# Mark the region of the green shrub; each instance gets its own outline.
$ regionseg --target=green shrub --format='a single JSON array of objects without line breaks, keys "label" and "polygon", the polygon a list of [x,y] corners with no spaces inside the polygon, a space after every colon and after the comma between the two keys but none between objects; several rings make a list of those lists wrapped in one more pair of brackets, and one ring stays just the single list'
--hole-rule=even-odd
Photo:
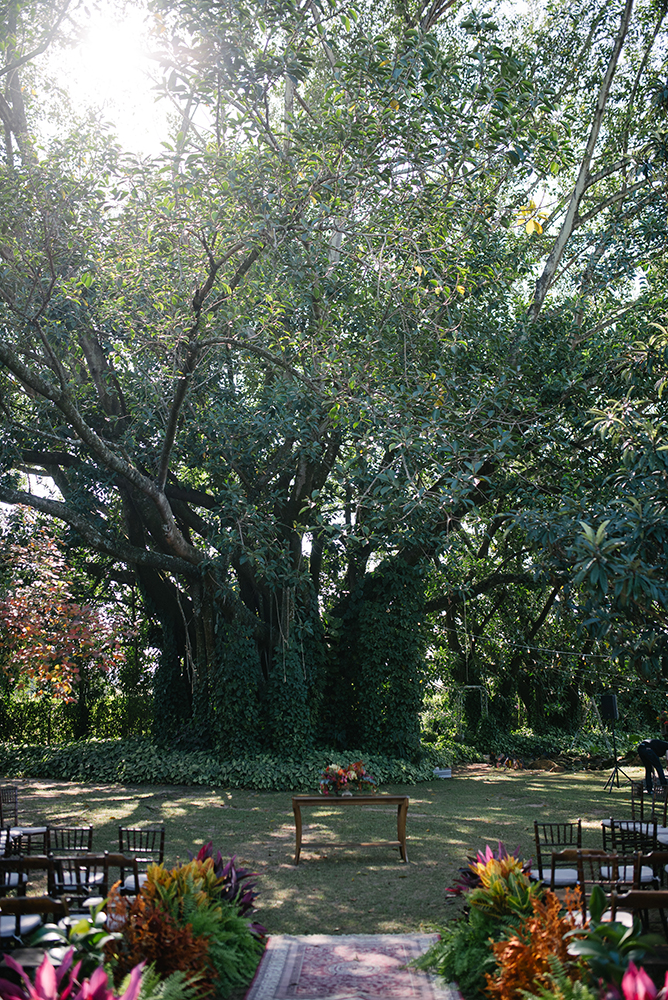
[{"label": "green shrub", "polygon": [[298,758],[262,754],[223,761],[211,751],[161,750],[147,739],[83,741],[56,745],[0,744],[0,773],[7,777],[42,778],[102,783],[199,785],[263,790],[317,792],[321,770],[328,764],[345,765],[360,758],[381,784],[411,784],[432,779],[434,765],[442,760],[438,755],[426,754],[420,764],[378,755],[368,755],[359,750],[339,751],[313,751]]},{"label": "green shrub", "polygon": [[[482,721],[475,737],[471,737],[471,751],[478,754],[478,760],[482,754],[503,755],[512,758],[522,758],[526,762],[543,757],[552,757],[564,754],[585,758],[593,756],[612,757],[612,739],[610,730],[603,731],[599,728],[586,727],[574,734],[551,728],[536,732],[528,728],[509,730],[502,728],[492,718]],[[646,735],[616,729],[616,744],[619,758],[632,751]]]},{"label": "green shrub", "polygon": [[543,890],[539,883],[531,883],[522,862],[499,844],[498,857],[488,846],[469,867],[481,883],[465,894],[469,910],[465,916],[442,929],[440,939],[433,944],[427,953],[412,963],[417,967],[437,973],[450,982],[455,982],[466,1000],[482,1000],[485,994],[485,974],[495,971],[496,960],[491,944],[505,937],[517,928],[522,918],[532,913],[533,900],[540,897]]},{"label": "green shrub", "polygon": [[[11,696],[0,699],[0,729],[7,740],[22,740],[26,742],[47,744],[69,742],[75,739],[79,706],[75,703],[66,703],[58,699],[46,698],[27,699]],[[89,720],[90,730],[97,738],[108,739],[148,735],[152,726],[152,697],[139,693],[105,695],[93,701],[89,707]]]},{"label": "green shrub", "polygon": [[432,742],[422,741],[422,755],[424,761],[429,760],[433,767],[451,766],[458,763],[474,763],[484,761],[485,755],[474,746],[461,742],[447,735],[441,735]]},{"label": "green shrub", "polygon": [[177,971],[185,972],[189,980],[198,982],[200,995],[225,1000],[234,990],[248,987],[265,946],[254,934],[249,920],[239,915],[236,905],[222,898],[222,887],[211,858],[203,861],[195,860],[167,871],[162,865],[153,865],[148,868],[147,880],[133,900],[121,897],[116,886],[110,894],[108,907],[111,921],[121,931],[110,946],[111,962],[117,982],[136,964],[138,959],[148,959],[163,978]]}]

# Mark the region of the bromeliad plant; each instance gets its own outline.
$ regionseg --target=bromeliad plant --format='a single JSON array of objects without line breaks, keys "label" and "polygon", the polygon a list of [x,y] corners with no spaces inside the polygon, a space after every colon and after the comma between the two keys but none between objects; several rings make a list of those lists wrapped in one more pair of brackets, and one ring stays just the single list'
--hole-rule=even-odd
[{"label": "bromeliad plant", "polygon": [[100,965],[89,978],[79,982],[81,963],[72,966],[74,952],[71,948],[66,954],[60,967],[56,969],[46,954],[36,973],[33,985],[23,967],[9,955],[4,956],[6,964],[20,976],[24,984],[24,988],[0,978],[0,996],[5,1000],[137,1000],[140,993],[142,973],[145,962],[139,963],[132,969],[126,989],[120,997],[110,988],[107,973]]},{"label": "bromeliad plant", "polygon": [[456,982],[465,998],[472,1000],[483,997],[486,985],[485,975],[495,972],[496,961],[491,944],[516,932],[522,920],[532,914],[534,900],[542,898],[544,891],[538,883],[532,883],[524,870],[523,862],[515,854],[510,855],[500,843],[498,855],[488,847],[469,866],[477,885],[464,893],[469,910],[461,919],[443,928],[440,939],[415,963],[417,967],[437,972],[451,982]]},{"label": "bromeliad plant", "polygon": [[[212,858],[214,871],[219,881],[219,891],[222,898],[235,905],[240,916],[248,916],[254,909],[254,902],[259,893],[255,890],[256,883],[248,880],[257,877],[257,873],[236,865],[236,854],[225,861],[221,852],[217,851],[214,856],[213,842],[210,841],[200,849],[195,857],[190,859],[202,862]],[[253,927],[261,928],[262,935],[267,932],[257,923]]]},{"label": "bromeliad plant", "polygon": [[320,793],[324,795],[340,794],[344,791],[350,791],[355,790],[361,792],[374,793],[377,789],[377,783],[375,778],[367,772],[361,760],[343,767],[337,767],[331,763],[321,774],[319,783]]},{"label": "bromeliad plant", "polygon": [[[496,853],[490,846],[486,845],[485,852],[478,851],[476,856],[468,856],[468,865],[459,869],[457,877],[452,886],[445,889],[446,895],[461,896],[473,889],[483,885],[480,873],[492,859],[502,861],[509,856],[504,844],[499,841]],[[531,861],[522,861],[522,871],[528,874],[531,867]],[[520,862],[521,858],[520,849],[518,846],[511,856]]]},{"label": "bromeliad plant", "polygon": [[471,907],[475,907],[489,916],[507,920],[514,915],[518,918],[529,915],[532,911],[533,899],[542,895],[543,891],[539,883],[531,881],[520,858],[514,854],[510,856],[500,843],[498,858],[488,846],[484,855],[479,854],[477,861],[470,865],[472,871],[480,879],[480,885],[470,890],[466,899]]},{"label": "bromeliad plant", "polygon": [[178,970],[185,972],[190,982],[196,982],[200,997],[226,998],[233,990],[248,986],[259,960],[263,946],[251,929],[249,919],[239,915],[236,905],[222,897],[221,880],[215,872],[213,857],[201,861],[196,859],[170,870],[158,865],[149,866],[146,882],[132,903],[121,897],[116,886],[111,890],[108,907],[110,927],[121,932],[122,938],[111,946],[117,981],[134,965],[139,957],[151,962],[162,977],[167,976]]}]

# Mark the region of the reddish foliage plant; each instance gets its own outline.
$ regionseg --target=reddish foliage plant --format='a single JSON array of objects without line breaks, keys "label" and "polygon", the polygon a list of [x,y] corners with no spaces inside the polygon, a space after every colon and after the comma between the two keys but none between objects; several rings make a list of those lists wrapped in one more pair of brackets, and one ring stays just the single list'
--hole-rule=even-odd
[{"label": "reddish foliage plant", "polygon": [[111,890],[107,910],[109,927],[122,932],[124,938],[119,942],[111,942],[107,945],[108,957],[115,959],[114,977],[117,983],[141,960],[154,965],[157,973],[163,978],[178,970],[186,972],[189,979],[196,981],[199,995],[206,998],[214,994],[215,969],[210,961],[207,939],[202,936],[194,936],[191,924],[181,925],[161,906],[158,900],[149,898],[141,892],[130,904],[120,895],[118,882]]},{"label": "reddish foliage plant", "polygon": [[575,980],[580,978],[579,968],[567,954],[568,943],[563,936],[577,926],[577,915],[580,905],[578,892],[568,892],[566,901],[567,909],[566,914],[562,914],[562,904],[557,896],[548,890],[541,898],[535,897],[532,901],[532,915],[523,919],[516,934],[509,939],[495,943],[492,948],[500,970],[494,975],[486,974],[487,992],[496,1000],[517,1000],[524,990],[535,993],[539,985],[545,983],[551,971],[550,957],[558,959],[569,977]]},{"label": "reddish foliage plant", "polygon": [[24,512],[16,534],[23,537],[11,541],[6,537],[0,552],[0,563],[5,579],[5,593],[0,598],[0,637],[3,649],[2,667],[18,686],[26,687],[33,695],[49,695],[70,701],[74,701],[74,689],[84,666],[106,670],[123,659],[118,630],[108,614],[93,606],[77,602],[74,598],[64,555],[56,539],[37,523],[32,512]]}]

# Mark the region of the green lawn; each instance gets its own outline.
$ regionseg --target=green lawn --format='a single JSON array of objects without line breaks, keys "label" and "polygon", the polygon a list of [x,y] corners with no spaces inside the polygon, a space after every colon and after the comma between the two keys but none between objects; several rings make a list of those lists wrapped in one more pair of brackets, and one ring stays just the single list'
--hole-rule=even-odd
[{"label": "green lawn", "polygon": [[[164,821],[166,825],[166,863],[172,865],[209,840],[226,855],[237,854],[241,864],[259,873],[258,919],[273,933],[393,933],[427,929],[447,919],[453,911],[443,892],[468,853],[501,839],[511,851],[519,844],[525,856],[533,856],[533,819],[583,820],[585,846],[601,845],[600,821],[606,816],[628,817],[630,798],[627,782],[607,793],[603,787],[609,772],[552,773],[527,771],[502,771],[483,765],[456,767],[453,778],[411,786],[386,786],[380,791],[410,795],[407,830],[409,864],[400,863],[398,850],[383,848],[334,849],[318,855],[308,850],[309,830],[317,831],[317,840],[341,841],[392,839],[396,836],[395,807],[374,806],[340,810],[327,805],[303,811],[304,841],[300,866],[293,865],[294,829],[290,793],[154,786],[87,785],[49,780],[20,780],[20,821],[24,824],[91,822],[95,828],[94,849],[116,848],[118,826]],[[641,777],[640,768],[624,768],[631,777]]]}]

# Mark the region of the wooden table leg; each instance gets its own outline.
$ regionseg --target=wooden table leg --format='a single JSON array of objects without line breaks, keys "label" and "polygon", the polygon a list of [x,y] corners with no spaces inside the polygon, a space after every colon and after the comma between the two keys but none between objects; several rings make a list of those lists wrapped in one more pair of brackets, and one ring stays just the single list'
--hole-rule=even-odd
[{"label": "wooden table leg", "polygon": [[299,803],[293,800],[293,809],[295,821],[296,841],[295,861],[294,859],[295,866],[299,864],[302,838],[302,828],[301,809]]},{"label": "wooden table leg", "polygon": [[407,799],[398,805],[397,820],[397,838],[400,844],[400,852],[402,860],[407,863],[406,832],[406,825],[408,805]]}]

